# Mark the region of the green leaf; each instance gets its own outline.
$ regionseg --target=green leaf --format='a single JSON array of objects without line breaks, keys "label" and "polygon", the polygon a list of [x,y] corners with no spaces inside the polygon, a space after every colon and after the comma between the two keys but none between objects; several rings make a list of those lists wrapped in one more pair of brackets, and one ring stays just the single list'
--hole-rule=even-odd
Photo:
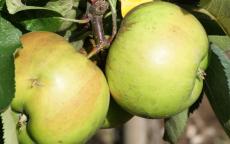
[{"label": "green leaf", "polygon": [[35,9],[39,9],[50,10],[52,10],[44,7],[29,6],[24,5],[21,1],[22,0],[6,0],[6,2],[7,8],[10,14],[14,14],[20,11]]},{"label": "green leaf", "polygon": [[184,133],[186,126],[188,118],[188,109],[187,109],[182,112],[165,120],[165,127],[164,140],[165,140],[173,144],[177,144],[180,137]]},{"label": "green leaf", "polygon": [[[50,31],[54,32],[61,31],[65,30],[71,26],[73,22],[71,22],[60,19],[60,17],[52,16],[52,14],[48,13],[43,13],[39,11],[29,13],[28,18],[29,19],[24,20],[23,19],[20,23],[24,26],[26,30],[31,31]],[[64,16],[64,18],[75,19],[76,15],[76,11],[72,9]],[[19,19],[22,15],[18,15]],[[44,16],[42,17],[41,18],[41,13]],[[25,19],[25,15],[24,14],[24,19]]]},{"label": "green leaf", "polygon": [[208,37],[210,42],[214,43],[215,44],[219,47],[225,51],[230,50],[230,38],[227,36],[212,35],[208,35],[210,36]]},{"label": "green leaf", "polygon": [[28,6],[24,4],[23,4],[21,0],[6,0],[6,2],[7,8],[10,14],[14,14],[20,11],[31,10],[43,10],[48,10],[56,12],[63,16],[70,10],[72,9],[74,2],[71,0],[59,0],[51,1],[46,4],[47,5],[43,7],[37,6]]},{"label": "green leaf", "polygon": [[209,66],[207,70],[207,75],[205,81],[205,92],[214,111],[216,115],[223,127],[227,134],[230,136],[230,85],[230,61],[226,55],[225,55],[224,51],[214,44],[212,44],[211,47],[210,57]]},{"label": "green leaf", "polygon": [[26,30],[31,31],[50,31],[54,32],[58,31],[58,30],[61,25],[61,21],[58,19],[53,17],[50,17],[46,18],[34,18],[36,19],[22,21],[21,23],[25,28]]},{"label": "green leaf", "polygon": [[14,72],[14,58],[13,54],[18,47],[20,47],[20,43],[19,38],[21,34],[22,33],[7,21],[1,17],[1,14],[0,16],[0,112],[4,110],[9,105],[11,101],[14,96],[15,89]]},{"label": "green leaf", "polygon": [[72,0],[55,0],[57,1],[52,1],[48,2],[46,6],[45,7],[49,9],[54,10],[62,14],[62,16],[66,15],[73,7],[74,5],[74,1]]},{"label": "green leaf", "polygon": [[210,16],[210,18],[216,21],[222,28],[225,32],[226,34],[230,35],[230,10],[229,12],[230,6],[230,1],[228,0],[200,0],[200,3],[201,9],[199,9],[199,11],[209,16]]},{"label": "green leaf", "polygon": [[0,0],[0,11],[1,11],[5,3],[5,0]]},{"label": "green leaf", "polygon": [[1,114],[3,125],[3,131],[4,137],[3,135],[4,140],[4,144],[18,144],[17,134],[16,127],[16,122],[14,117],[10,108],[8,108],[5,112]]}]

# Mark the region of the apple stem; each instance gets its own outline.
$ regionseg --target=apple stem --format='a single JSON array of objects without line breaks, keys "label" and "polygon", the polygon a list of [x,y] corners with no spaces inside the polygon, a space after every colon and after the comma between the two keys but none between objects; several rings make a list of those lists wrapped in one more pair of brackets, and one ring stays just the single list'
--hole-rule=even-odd
[{"label": "apple stem", "polygon": [[103,14],[104,11],[100,11],[101,10],[103,9],[104,10],[106,9],[106,5],[101,7],[102,8],[99,8],[99,13],[97,8],[97,6],[96,8],[93,4],[90,8],[89,17],[90,17],[93,31],[93,33],[97,43],[99,43],[105,41],[106,39],[104,35],[103,22],[103,16],[104,12]]},{"label": "apple stem", "polygon": [[92,0],[91,3],[92,3],[89,9],[89,11],[88,16],[91,22],[94,37],[96,41],[96,44],[92,49],[87,56],[89,58],[90,58],[96,54],[104,49],[109,47],[116,34],[117,29],[116,20],[116,12],[112,6],[111,7],[113,24],[113,28],[111,37],[108,39],[105,38],[104,30],[103,25],[103,16],[107,10],[109,6],[110,5],[108,4],[112,5],[111,1],[110,3],[104,0]]}]

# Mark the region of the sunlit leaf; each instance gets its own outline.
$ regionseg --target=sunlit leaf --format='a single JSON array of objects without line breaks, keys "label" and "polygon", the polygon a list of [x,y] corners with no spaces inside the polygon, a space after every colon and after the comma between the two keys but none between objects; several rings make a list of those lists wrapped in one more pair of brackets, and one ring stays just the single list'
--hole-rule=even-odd
[{"label": "sunlit leaf", "polygon": [[43,7],[39,6],[28,6],[24,4],[23,4],[21,0],[6,0],[7,8],[10,14],[14,14],[20,11],[29,10],[35,9],[33,10],[39,9],[48,10],[56,12],[63,16],[70,10],[72,9],[74,2],[71,0],[61,0],[51,1],[46,4],[47,5]]},{"label": "sunlit leaf", "polygon": [[230,1],[228,0],[200,0],[200,3],[201,9],[199,9],[199,11],[210,16],[210,18],[216,21],[222,28],[225,32],[227,34],[230,36],[230,5]]},{"label": "sunlit leaf", "polygon": [[5,112],[1,114],[2,121],[3,123],[3,134],[4,144],[19,144],[18,142],[17,135],[16,126],[16,122],[13,116],[12,112],[10,108],[8,108]]}]

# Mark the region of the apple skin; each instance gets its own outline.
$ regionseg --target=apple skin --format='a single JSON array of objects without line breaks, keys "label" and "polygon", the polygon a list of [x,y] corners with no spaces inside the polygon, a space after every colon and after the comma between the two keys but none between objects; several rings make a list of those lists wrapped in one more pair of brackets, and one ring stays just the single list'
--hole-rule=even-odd
[{"label": "apple skin", "polygon": [[203,83],[202,75],[208,64],[208,39],[205,30],[197,19],[189,13],[176,5],[166,2],[151,2],[140,5],[129,12],[124,19],[114,41],[109,50],[106,65],[106,74],[111,93],[116,102],[126,110],[131,113],[142,117],[153,118],[163,118],[172,116],[182,111],[192,105],[197,99],[202,91]]},{"label": "apple skin", "polygon": [[121,126],[131,119],[133,116],[133,115],[127,112],[118,105],[113,99],[114,98],[110,98],[110,100],[109,109],[105,120],[104,123],[101,128],[103,129],[112,128],[120,127]]},{"label": "apple skin", "polygon": [[22,127],[18,130],[17,131],[17,135],[19,144],[35,144],[28,134],[26,128],[25,124],[24,126],[20,126]]},{"label": "apple skin", "polygon": [[123,18],[128,12],[134,8],[139,5],[147,2],[153,1],[155,0],[121,0],[121,13]]},{"label": "apple skin", "polygon": [[[21,114],[11,111],[11,113],[15,121],[15,124],[17,136],[18,142],[20,144],[35,144],[33,140],[32,140],[28,134],[27,130],[26,129],[26,121],[25,119],[23,120],[24,121],[20,120],[20,116]],[[23,118],[25,118],[26,118],[25,114]]]},{"label": "apple skin", "polygon": [[56,144],[60,143],[65,144],[81,144],[86,142],[96,131],[103,123],[107,113],[109,104],[109,89],[104,75],[100,69],[95,64],[79,53],[62,37],[56,34],[48,32],[32,32],[22,36],[21,40],[23,47],[16,55],[15,62],[15,67],[16,93],[11,105],[12,109],[17,112],[25,114],[28,118],[27,127],[27,131],[32,140],[36,143],[43,144]]}]

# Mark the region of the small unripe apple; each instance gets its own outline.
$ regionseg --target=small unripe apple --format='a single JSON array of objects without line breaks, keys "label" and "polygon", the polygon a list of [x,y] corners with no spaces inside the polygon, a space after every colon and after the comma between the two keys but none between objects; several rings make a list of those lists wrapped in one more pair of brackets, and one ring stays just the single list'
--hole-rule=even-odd
[{"label": "small unripe apple", "polygon": [[207,67],[208,53],[208,39],[205,31],[200,22],[190,13],[174,4],[166,2],[162,2],[151,2],[139,5],[128,13],[124,18],[116,38],[110,48],[106,64],[106,75],[112,95],[116,102],[126,110],[131,113],[139,116],[151,118],[163,118],[171,116],[180,112],[192,105],[196,100],[200,94],[203,86],[203,76],[205,75],[204,71]]},{"label": "small unripe apple", "polygon": [[23,48],[16,54],[15,65],[16,94],[11,106],[14,111],[25,114],[27,118],[26,130],[31,139],[36,143],[41,144],[81,144],[86,142],[96,131],[103,124],[109,105],[109,89],[104,75],[100,69],[92,62],[84,56],[77,52],[75,50],[64,38],[56,34],[48,32],[32,32],[22,36],[21,40]]}]

